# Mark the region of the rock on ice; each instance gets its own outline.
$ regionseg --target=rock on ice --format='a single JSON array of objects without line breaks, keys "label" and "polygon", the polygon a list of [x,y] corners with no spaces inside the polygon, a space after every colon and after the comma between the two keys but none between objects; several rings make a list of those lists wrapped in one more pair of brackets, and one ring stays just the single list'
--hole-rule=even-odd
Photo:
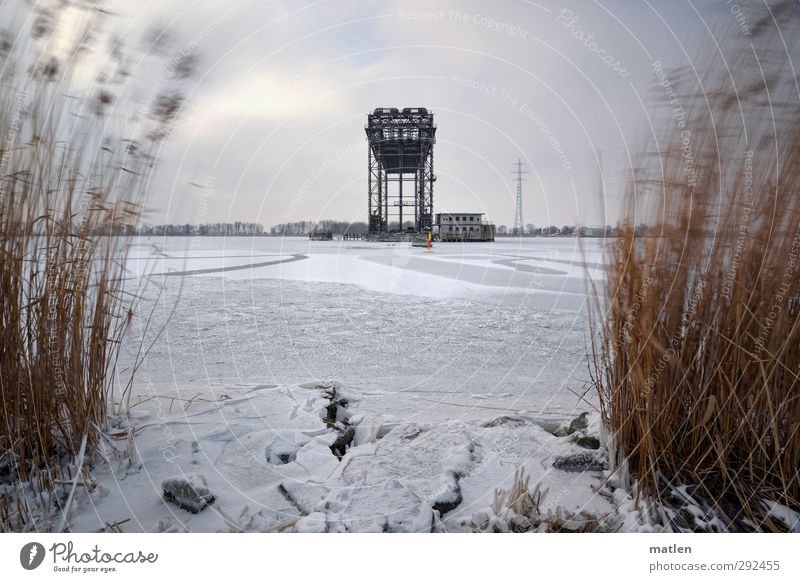
[{"label": "rock on ice", "polygon": [[201,475],[190,474],[184,476],[167,479],[162,482],[163,495],[165,499],[174,503],[180,507],[193,513],[197,513],[201,511],[215,500],[215,496],[211,493],[207,487],[205,478]]}]

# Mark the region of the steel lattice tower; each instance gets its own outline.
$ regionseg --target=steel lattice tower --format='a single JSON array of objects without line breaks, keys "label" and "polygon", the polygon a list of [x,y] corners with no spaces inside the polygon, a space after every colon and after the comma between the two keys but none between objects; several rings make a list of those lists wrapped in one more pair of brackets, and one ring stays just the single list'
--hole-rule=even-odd
[{"label": "steel lattice tower", "polygon": [[523,176],[529,172],[523,170],[524,163],[518,158],[518,162],[513,165],[517,168],[512,172],[516,174],[517,191],[516,194],[516,207],[514,221],[512,233],[518,237],[524,233],[523,210],[522,195],[522,183],[527,180]]},{"label": "steel lattice tower", "polygon": [[[435,142],[436,127],[434,123],[434,115],[425,108],[377,108],[368,117],[365,129],[368,142],[368,230],[370,235],[386,234],[389,230],[390,217],[395,218],[399,224],[399,230],[403,232],[404,214],[407,220],[413,216],[414,230],[418,233],[431,231],[433,223],[433,186],[436,179],[433,169],[433,146]],[[410,186],[414,190],[412,195],[407,194]],[[407,190],[404,198],[404,183]],[[397,185],[390,190],[390,184]]]}]

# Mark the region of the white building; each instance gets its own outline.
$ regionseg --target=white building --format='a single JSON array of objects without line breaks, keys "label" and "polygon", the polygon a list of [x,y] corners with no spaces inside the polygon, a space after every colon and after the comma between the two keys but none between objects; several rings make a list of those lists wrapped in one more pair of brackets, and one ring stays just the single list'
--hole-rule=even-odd
[{"label": "white building", "polygon": [[495,241],[495,225],[485,220],[483,213],[438,213],[436,216],[434,234],[438,235],[438,239],[443,242],[460,241]]}]

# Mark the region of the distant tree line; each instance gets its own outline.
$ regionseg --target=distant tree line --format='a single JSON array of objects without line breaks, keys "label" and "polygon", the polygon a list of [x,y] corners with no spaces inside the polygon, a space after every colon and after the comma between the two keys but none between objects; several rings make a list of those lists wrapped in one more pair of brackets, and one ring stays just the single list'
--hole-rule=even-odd
[{"label": "distant tree line", "polygon": [[368,226],[366,222],[352,222],[328,220],[320,221],[301,221],[278,224],[270,228],[270,234],[274,235],[293,236],[306,235],[312,232],[330,232],[334,234],[366,234],[368,230]]},{"label": "distant tree line", "polygon": [[129,224],[118,223],[114,224],[110,232],[106,228],[104,234],[135,236],[255,236],[275,235],[290,236],[302,236],[312,232],[331,232],[335,234],[366,234],[368,229],[366,222],[352,222],[328,220],[320,221],[299,221],[274,225],[267,231],[262,224],[238,221],[229,223],[210,223],[160,224],[156,225],[144,224],[137,227]]},{"label": "distant tree line", "polygon": [[[586,227],[586,226],[565,225],[560,227],[554,225],[539,227],[529,223],[524,226],[521,233],[517,232],[513,227],[509,227],[505,225],[498,225],[496,231],[497,236],[613,236],[615,232],[615,228],[609,225],[605,226]],[[646,228],[643,226],[638,226],[637,232],[641,229]]]},{"label": "distant tree line", "polygon": [[[110,234],[116,235],[163,236],[263,236],[267,235],[284,236],[304,236],[313,232],[330,232],[337,235],[350,234],[366,234],[368,230],[367,222],[353,222],[329,220],[320,221],[299,221],[277,224],[266,230],[262,224],[249,222],[211,223],[198,224],[194,223],[153,225],[147,224],[136,227],[126,224],[115,224]],[[554,225],[539,227],[529,223],[525,225],[521,233],[517,233],[514,228],[499,224],[496,229],[497,236],[583,236],[595,237],[613,236],[617,230],[612,226],[595,226],[591,227],[568,225],[560,227]],[[651,234],[647,226],[642,224],[635,227],[635,236],[645,236]],[[399,226],[397,222],[389,223],[389,230],[397,230]],[[413,228],[413,222],[404,222],[404,228]]]},{"label": "distant tree line", "polygon": [[127,226],[123,228],[126,234],[145,236],[263,236],[265,230],[263,224],[236,221],[229,223],[178,224],[142,225],[137,228]]}]

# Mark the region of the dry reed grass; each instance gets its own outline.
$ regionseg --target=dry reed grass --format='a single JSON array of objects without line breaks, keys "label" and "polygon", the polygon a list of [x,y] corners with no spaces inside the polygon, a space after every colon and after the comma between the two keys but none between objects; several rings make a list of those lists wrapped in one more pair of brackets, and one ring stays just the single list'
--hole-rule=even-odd
[{"label": "dry reed grass", "polygon": [[470,521],[471,531],[489,533],[527,533],[531,532],[580,533],[613,531],[619,526],[611,521],[608,515],[598,517],[584,511],[577,512],[569,511],[548,503],[548,489],[541,489],[541,481],[531,487],[530,478],[522,465],[515,472],[510,489],[495,488],[492,503],[488,508],[473,515]]},{"label": "dry reed grass", "polygon": [[[688,513],[669,511],[685,504],[687,495],[719,519],[709,529],[777,531],[787,526],[767,513],[764,500],[771,500],[800,511],[800,195],[800,118],[795,80],[786,58],[797,53],[798,24],[795,12],[780,20],[784,38],[777,37],[773,26],[754,40],[733,33],[721,43],[727,63],[717,58],[701,69],[704,92],[693,92],[685,78],[661,70],[660,99],[671,86],[683,104],[680,118],[673,104],[657,152],[645,155],[628,190],[628,214],[609,250],[610,270],[600,289],[593,289],[596,302],[592,311],[593,369],[603,414],[618,462],[625,462],[643,493],[660,499],[678,530],[699,528]],[[648,233],[636,232],[632,224],[648,223]]]},{"label": "dry reed grass", "polygon": [[[122,286],[129,238],[115,235],[140,219],[141,202],[153,173],[155,156],[181,105],[174,93],[157,96],[147,121],[136,129],[142,134],[137,140],[114,138],[112,130],[116,100],[129,83],[128,56],[113,50],[101,76],[89,85],[74,80],[90,40],[98,34],[100,13],[89,11],[71,49],[57,53],[54,39],[63,10],[76,8],[66,2],[43,8],[38,5],[18,21],[31,27],[17,31],[0,56],[0,258],[0,402],[4,415],[0,430],[0,530],[49,529],[52,517],[66,513],[80,475],[90,463],[106,425],[109,393],[115,381],[118,348],[132,317],[132,301]],[[72,483],[72,492],[67,497],[63,481]],[[165,102],[171,99],[175,107],[163,112]]]}]

